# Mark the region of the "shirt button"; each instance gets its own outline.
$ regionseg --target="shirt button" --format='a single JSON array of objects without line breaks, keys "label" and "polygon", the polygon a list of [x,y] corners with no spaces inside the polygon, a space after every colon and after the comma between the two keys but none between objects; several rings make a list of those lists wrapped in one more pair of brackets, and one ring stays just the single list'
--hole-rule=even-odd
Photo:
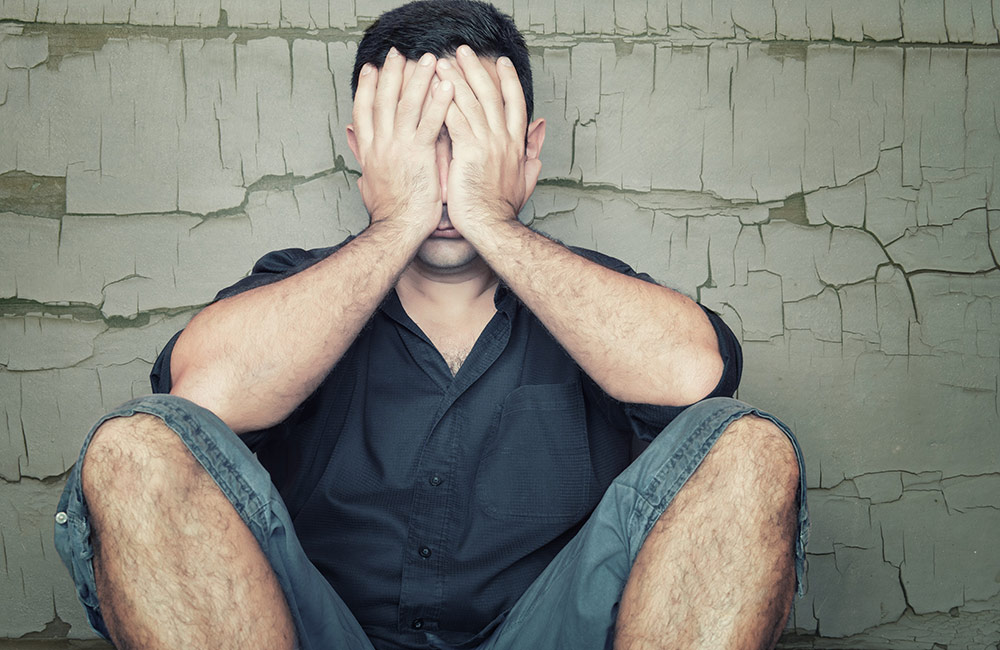
[{"label": "shirt button", "polygon": [[429,478],[429,482],[431,486],[437,486],[441,484],[443,480],[439,475],[435,474]]},{"label": "shirt button", "polygon": [[428,558],[432,555],[431,549],[425,546],[419,549],[419,554],[424,558]]},{"label": "shirt button", "polygon": [[68,515],[64,512],[58,512],[55,516],[55,520],[57,524],[64,525],[68,522]]},{"label": "shirt button", "polygon": [[411,622],[411,627],[416,630],[418,630],[422,628],[424,623],[422,618],[419,618],[415,619]]}]

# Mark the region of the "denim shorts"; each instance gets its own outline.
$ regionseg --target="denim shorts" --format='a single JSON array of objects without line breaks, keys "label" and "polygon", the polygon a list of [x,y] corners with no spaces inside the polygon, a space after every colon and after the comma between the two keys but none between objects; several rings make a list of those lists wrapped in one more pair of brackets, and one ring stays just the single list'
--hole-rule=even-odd
[{"label": "denim shorts", "polygon": [[[710,398],[682,412],[613,483],[578,534],[569,542],[508,612],[500,613],[492,625],[460,648],[483,650],[511,650],[525,648],[593,650],[611,647],[618,606],[629,572],[643,541],[666,507],[703,460],[725,428],[737,418],[752,413],[774,422],[789,437],[798,458],[800,477],[795,567],[798,592],[801,596],[808,526],[805,474],[802,453],[793,435],[780,421],[744,403],[728,398]],[[107,419],[144,412],[161,418],[178,436],[218,485],[255,536],[272,567],[285,596],[296,627],[299,647],[306,649],[386,650],[390,647],[369,639],[352,613],[301,548],[288,512],[269,476],[242,441],[214,414],[184,399],[168,395],[153,395],[130,401],[104,417],[86,437],[79,461],[71,472],[56,513],[55,544],[76,585],[77,592],[93,628],[105,638],[109,637],[96,595],[89,516],[79,479],[83,456],[96,429]],[[428,631],[422,649],[455,650]]]}]

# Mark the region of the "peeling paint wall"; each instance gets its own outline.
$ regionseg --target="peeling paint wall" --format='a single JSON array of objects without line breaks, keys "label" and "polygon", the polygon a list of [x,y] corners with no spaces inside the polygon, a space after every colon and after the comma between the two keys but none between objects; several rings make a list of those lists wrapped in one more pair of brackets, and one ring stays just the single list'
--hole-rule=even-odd
[{"label": "peeling paint wall", "polygon": [[[1000,162],[1000,0],[506,0],[498,3],[527,32],[536,78],[536,113],[549,121],[542,182],[523,216],[548,234],[620,257],[719,311],[743,340],[747,369],[740,397],[781,415],[797,432],[807,455],[813,521],[807,595],[797,603],[783,648],[990,648],[1000,645]],[[362,29],[395,0],[0,0],[0,613],[0,635],[92,636],[52,545],[52,510],[84,433],[102,412],[149,389],[146,377],[160,345],[221,287],[243,276],[258,256],[277,247],[330,245],[367,223],[343,129],[350,117],[349,68]]]}]

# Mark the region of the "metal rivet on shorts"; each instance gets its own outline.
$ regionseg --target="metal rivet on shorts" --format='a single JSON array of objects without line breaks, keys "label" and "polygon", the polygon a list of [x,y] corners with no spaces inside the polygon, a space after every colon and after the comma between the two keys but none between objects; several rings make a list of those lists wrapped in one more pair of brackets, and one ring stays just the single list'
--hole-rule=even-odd
[{"label": "metal rivet on shorts", "polygon": [[67,523],[68,517],[65,512],[58,512],[55,516],[55,520],[57,524],[63,525]]}]

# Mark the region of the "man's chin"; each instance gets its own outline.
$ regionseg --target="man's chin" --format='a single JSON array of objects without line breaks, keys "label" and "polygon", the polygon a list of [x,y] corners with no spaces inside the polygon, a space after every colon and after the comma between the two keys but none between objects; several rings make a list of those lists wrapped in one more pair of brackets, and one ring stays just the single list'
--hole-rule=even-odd
[{"label": "man's chin", "polygon": [[451,239],[430,237],[422,244],[417,253],[417,260],[425,266],[436,271],[445,272],[453,272],[466,268],[477,259],[478,255],[472,245],[463,239]]}]

